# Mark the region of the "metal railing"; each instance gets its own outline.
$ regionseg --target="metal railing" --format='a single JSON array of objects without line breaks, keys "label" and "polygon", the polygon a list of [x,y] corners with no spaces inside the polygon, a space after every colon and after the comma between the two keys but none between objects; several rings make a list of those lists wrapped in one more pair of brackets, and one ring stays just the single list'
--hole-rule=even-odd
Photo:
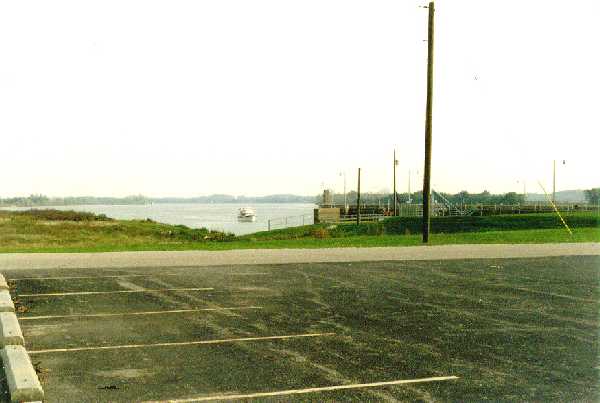
[{"label": "metal railing", "polygon": [[445,197],[441,194],[432,189],[432,195],[436,195],[437,198],[441,199],[443,204],[445,205],[449,215],[454,216],[462,216],[471,215],[473,211],[466,208],[464,204],[461,206],[451,202]]},{"label": "metal railing", "polygon": [[[486,215],[517,214],[546,213],[550,213],[554,211],[551,205],[544,203],[513,205],[504,205],[500,204],[480,205],[475,204],[471,205],[466,204],[460,206],[458,205],[450,206],[440,203],[434,203],[432,206],[432,215],[437,216],[443,216]],[[596,212],[600,215],[600,208],[596,205],[571,203],[557,205],[557,209],[561,212]],[[412,204],[404,205],[400,204],[398,207],[398,216],[422,216],[422,204]]]},{"label": "metal railing", "polygon": [[[489,215],[512,214],[548,213],[554,212],[553,207],[547,203],[538,203],[534,204],[510,205],[475,205],[470,208],[473,210],[473,215]],[[600,212],[600,211],[596,205],[569,203],[571,204],[557,204],[556,206],[559,211],[564,212]]]},{"label": "metal railing", "polygon": [[[386,218],[386,216],[382,214],[363,214],[361,213],[360,217],[360,221],[363,222],[367,222],[380,221]],[[358,219],[356,215],[352,215],[348,214],[350,215],[342,215],[337,222],[354,222]]]},{"label": "metal railing", "polygon": [[[476,204],[454,204],[444,202],[440,203],[438,198],[435,203],[431,203],[431,215],[436,217],[453,216],[465,216],[474,215],[479,216],[490,215],[513,214],[550,213],[554,211],[551,205],[544,203],[513,205],[492,204],[488,205]],[[556,206],[560,212],[594,212],[600,215],[600,205],[582,204],[571,203],[569,204],[564,203]],[[397,206],[397,216],[402,217],[422,217],[423,209],[422,204],[411,204],[399,203]],[[326,214],[318,217],[319,222],[324,223],[350,223],[356,221],[356,213],[354,208],[353,214]],[[376,206],[364,206],[365,210],[369,207],[372,207],[369,213],[361,212],[361,221],[366,222],[380,221],[392,216],[389,210],[383,210],[372,213]],[[364,211],[362,205],[360,211]],[[310,224],[307,220],[306,224]]]},{"label": "metal railing", "polygon": [[274,218],[268,220],[268,231],[275,229],[279,229],[291,227],[310,225],[314,223],[314,214],[305,214],[303,215],[289,216]]}]

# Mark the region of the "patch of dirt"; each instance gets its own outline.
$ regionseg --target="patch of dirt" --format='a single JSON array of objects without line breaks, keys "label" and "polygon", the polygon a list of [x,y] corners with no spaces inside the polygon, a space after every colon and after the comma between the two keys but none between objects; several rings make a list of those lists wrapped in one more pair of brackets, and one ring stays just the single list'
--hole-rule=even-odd
[{"label": "patch of dirt", "polygon": [[21,302],[17,300],[18,301],[14,301],[15,308],[15,312],[18,313],[25,313],[29,311],[29,308],[21,303]]},{"label": "patch of dirt", "polygon": [[122,378],[126,379],[137,378],[153,375],[155,373],[148,369],[142,369],[131,368],[127,369],[110,370],[102,371],[96,371],[95,375],[102,377],[115,378]]},{"label": "patch of dirt", "polygon": [[269,288],[265,287],[238,287],[237,289],[241,291],[266,291],[264,292],[270,291],[272,292],[273,290]]},{"label": "patch of dirt", "polygon": [[40,383],[45,384],[47,379],[49,370],[41,365],[41,361],[37,362],[33,362],[34,369],[36,373],[40,382]]},{"label": "patch of dirt", "polygon": [[70,325],[65,323],[61,325],[40,325],[22,326],[23,333],[26,338],[31,337],[35,337],[44,336],[49,334],[66,333],[68,329],[65,329]]}]

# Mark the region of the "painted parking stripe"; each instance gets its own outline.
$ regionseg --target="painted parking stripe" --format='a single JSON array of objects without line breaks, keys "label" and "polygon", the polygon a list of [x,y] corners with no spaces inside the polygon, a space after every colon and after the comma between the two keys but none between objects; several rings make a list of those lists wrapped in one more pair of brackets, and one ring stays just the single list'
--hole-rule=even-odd
[{"label": "painted parking stripe", "polygon": [[164,289],[152,289],[130,290],[101,291],[91,291],[77,292],[55,293],[26,294],[19,294],[18,297],[35,297],[58,296],[85,295],[111,294],[124,293],[144,293],[148,292],[169,291],[207,291],[214,290],[214,288],[166,288]]},{"label": "painted parking stripe", "polygon": [[11,278],[10,281],[14,281],[47,280],[60,280],[83,279],[91,279],[110,278],[133,277],[150,277],[152,276],[157,277],[178,275],[179,274],[165,273],[158,273],[156,274],[127,274],[115,275],[93,276],[75,276],[41,277],[33,277],[15,278]]},{"label": "painted parking stripe", "polygon": [[74,348],[54,349],[34,350],[28,351],[30,355],[35,354],[84,351],[101,350],[126,349],[135,348],[163,347],[196,345],[211,344],[219,344],[241,342],[256,341],[277,340],[314,337],[332,336],[336,333],[308,333],[306,334],[284,335],[277,336],[251,337],[226,339],[206,340],[186,342],[175,342],[148,344],[135,344],[127,345],[105,346],[82,347]]},{"label": "painted parking stripe", "polygon": [[401,380],[381,382],[356,384],[343,385],[286,390],[270,392],[266,392],[247,394],[235,394],[207,396],[194,398],[178,399],[159,401],[147,401],[143,403],[177,403],[196,402],[209,401],[226,400],[228,401],[233,400],[277,396],[281,396],[322,392],[331,391],[353,389],[367,388],[394,385],[399,385],[443,381],[460,379],[456,376],[443,376],[441,377],[434,377],[406,380]]},{"label": "painted parking stripe", "polygon": [[130,316],[157,315],[162,314],[183,313],[207,311],[223,311],[246,310],[252,310],[263,309],[262,307],[256,306],[249,306],[245,307],[236,307],[214,308],[184,309],[175,310],[155,311],[120,313],[111,313],[89,314],[52,315],[42,316],[19,317],[19,320],[40,320],[44,319],[73,318],[100,317]]},{"label": "painted parking stripe", "polygon": [[[9,279],[9,281],[25,281],[38,280],[42,281],[47,280],[61,280],[84,279],[118,278],[127,277],[152,277],[175,276],[194,276],[194,273],[154,273],[150,274],[126,274],[114,275],[92,276],[75,276],[41,277],[35,277],[13,278]],[[258,273],[248,272],[246,273],[220,273],[218,274],[233,275],[267,275],[270,273],[256,272]],[[199,273],[195,275],[199,275]]]}]

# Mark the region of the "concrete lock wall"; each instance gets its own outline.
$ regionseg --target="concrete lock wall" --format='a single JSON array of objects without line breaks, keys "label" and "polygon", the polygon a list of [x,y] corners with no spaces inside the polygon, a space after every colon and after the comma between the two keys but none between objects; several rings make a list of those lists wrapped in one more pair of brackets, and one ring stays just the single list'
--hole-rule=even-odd
[{"label": "concrete lock wall", "polygon": [[323,208],[315,209],[315,223],[334,222],[339,222],[340,218],[340,208],[334,207],[336,208]]}]

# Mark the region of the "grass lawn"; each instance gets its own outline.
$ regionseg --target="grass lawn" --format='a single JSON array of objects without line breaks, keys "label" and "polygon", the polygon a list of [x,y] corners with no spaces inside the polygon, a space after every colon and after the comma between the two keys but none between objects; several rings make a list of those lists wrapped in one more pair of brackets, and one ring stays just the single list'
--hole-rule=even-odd
[{"label": "grass lawn", "polygon": [[[18,315],[32,359],[39,367],[48,401],[126,401],[180,399],[236,393],[249,393],[455,375],[457,380],[409,385],[291,395],[258,401],[580,401],[597,401],[600,397],[599,318],[600,257],[551,257],[550,258],[300,264],[211,267],[90,270],[72,269],[4,271],[22,310]],[[34,353],[39,350],[87,347],[149,344],[308,333],[334,333],[323,337],[197,345]],[[236,311],[212,311],[139,316],[48,318],[31,319],[35,316],[111,313],[247,306],[262,308]],[[213,287],[212,291],[161,291],[127,294],[51,296],[27,296],[42,293],[178,288],[183,287]],[[34,280],[23,277],[89,276],[93,278]]]},{"label": "grass lawn", "polygon": [[[78,215],[70,216],[66,212],[29,214],[8,212],[0,212],[0,253],[23,252],[96,252],[142,250],[213,250],[279,248],[317,248],[421,245],[421,236],[415,234],[420,226],[417,218],[400,218],[374,224],[312,225],[239,236],[211,231],[137,220],[113,220],[101,218],[86,213],[84,219],[78,219]],[[513,215],[486,217],[439,217],[432,220],[431,244],[506,243],[600,242],[600,217],[594,213],[571,213],[564,216],[573,229],[573,235],[569,235],[555,215],[545,214]]]},{"label": "grass lawn", "polygon": [[[247,240],[224,242],[163,242],[140,239],[124,239],[119,244],[113,241],[92,243],[85,241],[66,243],[59,242],[33,246],[26,246],[0,247],[0,253],[35,252],[101,252],[124,251],[211,250],[256,249],[278,249],[289,248],[298,249],[352,247],[416,246],[422,244],[421,235],[382,235],[378,236],[368,235],[359,235],[346,237],[323,239],[308,238],[281,240]],[[568,234],[563,230],[539,230],[495,231],[476,233],[434,234],[430,236],[430,245],[459,244],[501,244],[576,242],[600,242],[600,229],[594,228],[576,229],[572,236]]]}]

